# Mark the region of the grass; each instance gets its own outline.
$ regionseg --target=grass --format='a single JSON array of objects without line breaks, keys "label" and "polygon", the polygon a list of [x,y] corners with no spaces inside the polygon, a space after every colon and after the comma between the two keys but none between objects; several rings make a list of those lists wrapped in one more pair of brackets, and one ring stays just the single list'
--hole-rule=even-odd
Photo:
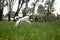
[{"label": "grass", "polygon": [[15,28],[14,24],[15,26],[15,22],[11,22],[10,20],[10,22],[6,21],[3,22],[0,22],[0,40],[60,40],[60,22],[32,22],[32,24],[25,23],[21,23],[21,25],[19,25],[19,26]]}]

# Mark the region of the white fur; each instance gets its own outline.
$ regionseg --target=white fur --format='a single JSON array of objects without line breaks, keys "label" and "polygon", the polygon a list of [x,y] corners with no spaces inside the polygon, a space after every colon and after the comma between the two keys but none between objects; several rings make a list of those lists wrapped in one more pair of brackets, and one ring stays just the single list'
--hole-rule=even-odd
[{"label": "white fur", "polygon": [[29,21],[29,16],[24,16],[26,17],[23,17],[17,20],[15,26],[16,26],[20,25],[18,24],[22,22],[27,22],[27,23],[31,24],[30,19]]}]

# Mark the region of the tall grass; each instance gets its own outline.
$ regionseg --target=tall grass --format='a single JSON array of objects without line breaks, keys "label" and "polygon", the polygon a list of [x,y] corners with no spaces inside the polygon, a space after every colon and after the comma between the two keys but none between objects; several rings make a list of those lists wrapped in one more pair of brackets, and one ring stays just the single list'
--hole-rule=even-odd
[{"label": "tall grass", "polygon": [[21,23],[18,27],[13,26],[15,25],[15,22],[13,22],[9,21],[11,22],[5,21],[4,22],[0,22],[0,40],[60,40],[60,22],[32,22],[32,24],[25,23]]}]

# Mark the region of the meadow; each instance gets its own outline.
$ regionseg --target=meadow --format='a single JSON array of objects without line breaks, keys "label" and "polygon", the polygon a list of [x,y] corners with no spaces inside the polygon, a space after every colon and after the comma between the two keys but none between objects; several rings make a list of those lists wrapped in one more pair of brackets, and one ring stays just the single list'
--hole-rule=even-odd
[{"label": "meadow", "polygon": [[18,27],[13,26],[15,25],[15,22],[9,21],[10,22],[6,21],[2,21],[4,22],[0,22],[0,40],[60,40],[60,22],[32,22],[32,24],[25,23],[21,23]]}]

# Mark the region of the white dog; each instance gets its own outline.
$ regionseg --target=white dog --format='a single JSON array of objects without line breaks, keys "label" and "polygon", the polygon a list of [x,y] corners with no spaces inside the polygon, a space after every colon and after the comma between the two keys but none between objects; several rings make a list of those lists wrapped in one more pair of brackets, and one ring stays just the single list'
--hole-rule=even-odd
[{"label": "white dog", "polygon": [[16,26],[20,25],[18,24],[22,22],[26,22],[30,24],[31,24],[30,19],[32,19],[32,16],[24,16],[26,17],[19,18],[16,22],[15,26]]}]

